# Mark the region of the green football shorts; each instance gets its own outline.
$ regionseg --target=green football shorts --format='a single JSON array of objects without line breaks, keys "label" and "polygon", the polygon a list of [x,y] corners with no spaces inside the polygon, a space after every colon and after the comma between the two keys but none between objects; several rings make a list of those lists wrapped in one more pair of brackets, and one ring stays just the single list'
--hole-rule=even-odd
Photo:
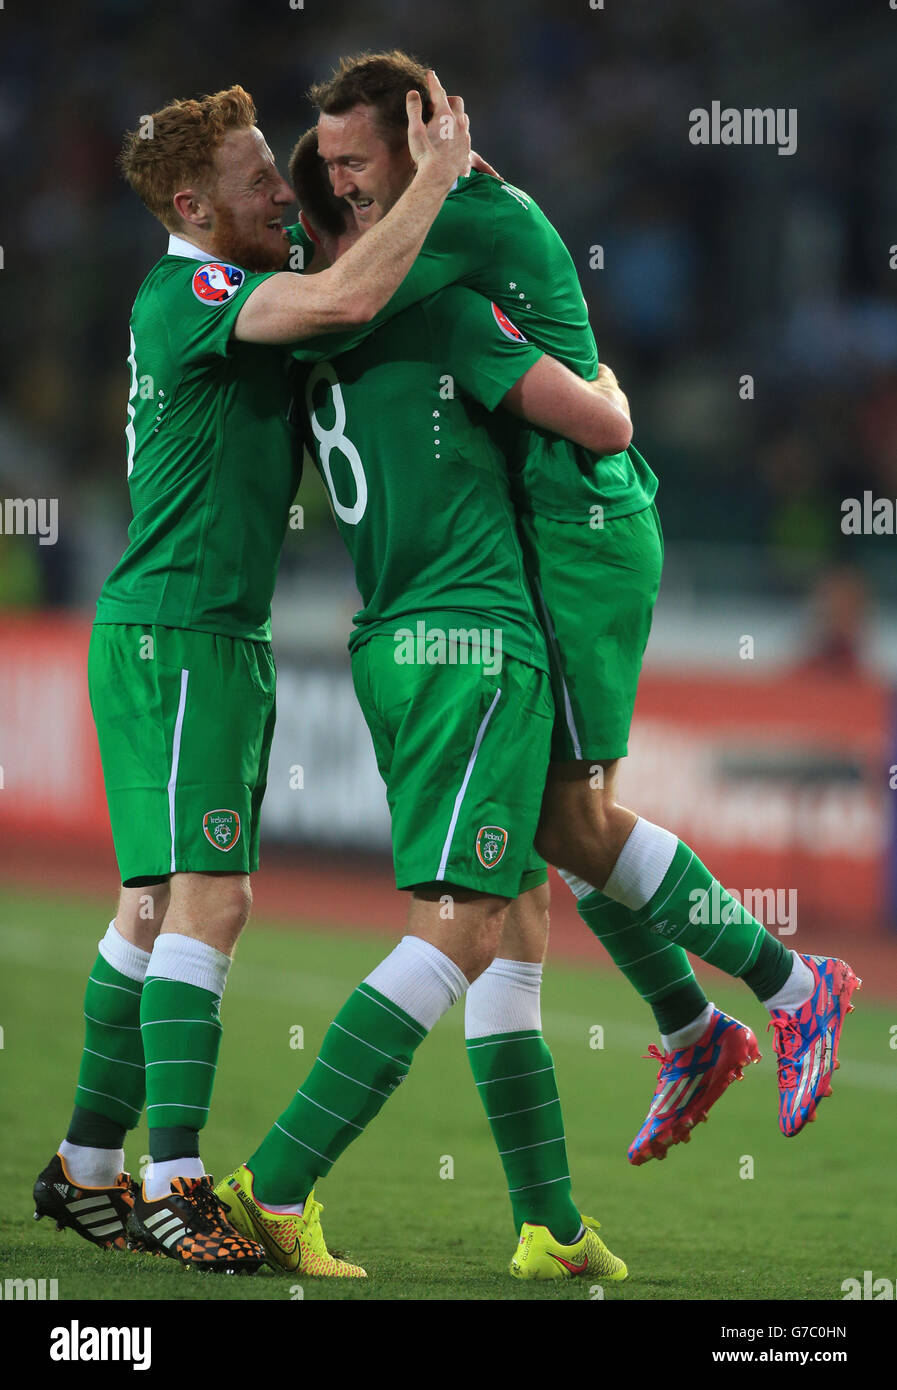
[{"label": "green football shorts", "polygon": [[251,872],[258,868],[259,813],[264,794],[275,719],[275,669],[270,644],[214,634],[152,625],[98,624],[93,627],[88,660],[89,693],[98,737],[115,851],[123,883],[181,872]]},{"label": "green football shorts", "polygon": [[528,568],[548,643],[556,716],[551,755],[553,761],[589,760],[604,761],[625,756],[641,667],[660,582],[664,543],[655,504],[628,516],[607,520],[601,528],[528,515],[520,520]]},{"label": "green football shorts", "polygon": [[548,872],[533,847],[548,765],[554,712],[548,674],[508,657],[497,674],[487,675],[480,664],[428,664],[396,662],[397,648],[392,634],[377,633],[352,653],[352,670],[356,693],[371,734],[392,817],[392,843],[397,886],[401,889],[440,883],[512,899],[545,881]]}]

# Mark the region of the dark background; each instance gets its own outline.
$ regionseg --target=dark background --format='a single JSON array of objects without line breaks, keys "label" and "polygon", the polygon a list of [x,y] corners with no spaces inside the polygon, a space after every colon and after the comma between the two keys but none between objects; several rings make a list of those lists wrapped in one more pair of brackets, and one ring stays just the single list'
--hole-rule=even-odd
[{"label": "dark background", "polygon": [[[890,247],[897,242],[897,14],[886,2],[846,5],[825,0],[674,0],[591,9],[587,0],[486,0],[480,4],[405,0],[306,0],[302,10],[283,0],[188,0],[173,6],[142,0],[85,0],[73,6],[10,3],[0,13],[0,151],[6,192],[2,213],[0,491],[6,496],[58,496],[61,538],[55,548],[0,536],[0,606],[63,605],[88,609],[122,547],[129,517],[124,464],[127,319],[138,286],[167,237],[117,175],[114,162],[123,130],[168,100],[241,83],[255,96],[262,128],[283,170],[294,140],[314,119],[303,93],[343,53],[400,45],[435,67],[448,89],[465,95],[476,147],[544,207],[572,251],[586,293],[600,351],[630,391],[638,445],[662,480],[659,499],[668,545],[665,599],[712,605],[727,598],[795,606],[816,599],[823,661],[888,665],[889,642],[867,652],[862,637],[873,604],[880,624],[897,592],[892,537],[848,538],[841,534],[841,499],[864,492],[897,499],[897,312]],[[700,147],[689,143],[689,111],[717,100],[734,107],[797,107],[797,153],[781,157],[774,147]],[[308,529],[288,538],[285,589],[306,571],[346,589],[346,565],[314,480],[305,480]],[[739,399],[739,378],[754,376],[755,400]],[[603,247],[604,269],[589,267],[594,246]]]}]

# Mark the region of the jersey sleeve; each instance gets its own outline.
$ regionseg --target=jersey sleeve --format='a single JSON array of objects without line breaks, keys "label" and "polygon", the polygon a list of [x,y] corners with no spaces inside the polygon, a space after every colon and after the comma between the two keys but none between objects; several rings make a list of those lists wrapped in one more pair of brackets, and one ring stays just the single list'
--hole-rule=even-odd
[{"label": "jersey sleeve", "polygon": [[228,353],[237,316],[254,289],[276,272],[253,273],[223,262],[184,261],[157,291],[157,307],[167,323],[171,351],[183,362],[198,361]]},{"label": "jersey sleeve", "polygon": [[447,198],[410,270],[390,300],[368,325],[350,332],[321,335],[302,340],[290,350],[297,359],[312,362],[334,357],[355,347],[385,322],[417,303],[456,283],[463,284],[481,275],[492,257],[494,236],[494,218],[492,205],[471,197],[460,196]]},{"label": "jersey sleeve", "polygon": [[458,387],[491,411],[497,407],[510,389],[544,354],[542,349],[531,343],[496,303],[468,289],[453,285],[423,306],[433,349],[434,360],[451,375]]}]

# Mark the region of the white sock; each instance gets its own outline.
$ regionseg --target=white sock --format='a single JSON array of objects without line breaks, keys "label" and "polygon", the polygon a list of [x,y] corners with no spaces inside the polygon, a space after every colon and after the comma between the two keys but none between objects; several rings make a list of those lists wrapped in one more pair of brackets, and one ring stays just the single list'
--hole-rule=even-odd
[{"label": "white sock", "polygon": [[255,1201],[262,1210],[275,1214],[284,1215],[290,1214],[299,1215],[303,1214],[305,1202],[282,1205],[277,1205],[261,1202],[257,1197],[253,1197]]},{"label": "white sock", "polygon": [[[147,973],[151,977],[167,979],[185,983],[212,993],[220,1000],[224,990],[231,961],[230,957],[198,939],[177,933],[160,933],[154,945]],[[151,1163],[144,1180],[144,1189],[147,1200],[153,1201],[165,1196],[171,1191],[171,1179],[175,1177],[201,1178],[205,1171],[201,1157],[182,1157],[162,1162]]]},{"label": "white sock", "polygon": [[198,939],[177,933],[160,933],[155,942],[147,971],[149,976],[183,982],[213,993],[220,998],[223,993],[231,961],[230,957]]},{"label": "white sock", "polygon": [[201,1159],[197,1157],[184,1157],[172,1160],[150,1164],[144,1179],[144,1194],[147,1201],[155,1201],[171,1193],[171,1179],[176,1177],[187,1178],[202,1178],[205,1172]]},{"label": "white sock", "polygon": [[114,920],[109,924],[106,934],[98,944],[99,953],[113,968],[126,977],[142,984],[145,978],[150,958],[150,953],[127,941],[118,930]]},{"label": "white sock", "polygon": [[496,958],[488,968],[467,990],[465,1010],[465,1035],[468,1039],[520,1031],[541,1031],[541,996],[542,964],[518,961],[505,958]]},{"label": "white sock", "polygon": [[699,1040],[709,1023],[715,1006],[712,1002],[708,1002],[698,1016],[690,1023],[674,1031],[669,1035],[661,1035],[662,1045],[664,1053],[670,1053],[690,1046]]},{"label": "white sock", "polygon": [[796,952],[792,952],[793,962],[791,973],[782,988],[767,1000],[762,1001],[769,1011],[780,1010],[788,1012],[795,1012],[811,997],[816,982],[812,971]]},{"label": "white sock", "polygon": [[[397,1005],[429,1031],[435,1024],[468,990],[469,982],[454,962],[431,944],[413,935],[406,935],[388,956],[375,967],[364,982]],[[265,1210],[277,1214],[303,1214],[304,1202],[283,1205],[263,1204]]]},{"label": "white sock", "polygon": [[561,879],[567,884],[577,901],[581,901],[585,897],[594,892],[599,891],[595,887],[584,880],[559,868],[558,873]]},{"label": "white sock", "polygon": [[655,894],[669,869],[679,842],[677,837],[669,831],[640,817],[633,828],[602,891],[608,897],[634,911],[643,908]]},{"label": "white sock", "polygon": [[429,1031],[442,1016],[462,997],[469,987],[469,982],[456,964],[436,947],[416,936],[406,935],[389,955],[366,978],[365,983],[396,1004]]},{"label": "white sock", "polygon": [[91,1188],[107,1188],[114,1185],[115,1180],[124,1169],[124,1149],[104,1149],[72,1144],[64,1139],[57,1150],[64,1162],[64,1166],[73,1183],[80,1187]]}]

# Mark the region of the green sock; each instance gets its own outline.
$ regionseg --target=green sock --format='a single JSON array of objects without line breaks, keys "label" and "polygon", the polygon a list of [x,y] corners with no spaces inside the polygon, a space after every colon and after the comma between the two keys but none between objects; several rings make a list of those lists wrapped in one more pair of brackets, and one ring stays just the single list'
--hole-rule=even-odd
[{"label": "green sock", "polygon": [[118,1148],[123,1146],[126,1131],[138,1123],[143,1107],[145,1092],[144,1056],[140,1030],[141,986],[135,980],[120,973],[99,954],[87,983],[84,1003],[85,1041],[76,1093],[76,1103],[67,1137],[71,1143],[87,1147]]},{"label": "green sock", "polygon": [[[143,988],[140,1018],[146,1064],[147,1117],[150,1130],[150,1154],[156,1163],[198,1152],[197,1134],[208,1118],[222,1031],[219,1015],[220,996],[211,991],[180,981],[148,975]],[[178,1152],[172,1152],[172,1131]]]},{"label": "green sock", "polygon": [[656,892],[644,907],[632,914],[634,922],[675,943],[732,976],[742,978],[760,1000],[769,998],[783,986],[792,970],[793,954],[721,886],[688,845],[679,841],[669,868]]},{"label": "green sock", "polygon": [[501,1158],[509,1189],[516,1231],[526,1222],[546,1226],[560,1244],[573,1244],[582,1226],[580,1214],[572,1198],[563,1121],[552,1055],[540,1031],[521,1031],[468,1039],[466,1044],[471,1068]]},{"label": "green sock", "polygon": [[415,1050],[428,1033],[424,1026],[364,981],[346,1001],[325,1035],[318,1058],[306,1080],[247,1163],[255,1178],[253,1189],[257,1198],[265,1204],[285,1205],[304,1201],[318,1178],[327,1173],[340,1155],[374,1118],[407,1073]]},{"label": "green sock", "polygon": [[659,1032],[668,1035],[692,1022],[704,1009],[708,1001],[695,976],[686,952],[673,942],[659,941],[657,935],[630,909],[606,897],[596,890],[578,901],[578,914],[609,953],[614,963],[653,1012]]}]

